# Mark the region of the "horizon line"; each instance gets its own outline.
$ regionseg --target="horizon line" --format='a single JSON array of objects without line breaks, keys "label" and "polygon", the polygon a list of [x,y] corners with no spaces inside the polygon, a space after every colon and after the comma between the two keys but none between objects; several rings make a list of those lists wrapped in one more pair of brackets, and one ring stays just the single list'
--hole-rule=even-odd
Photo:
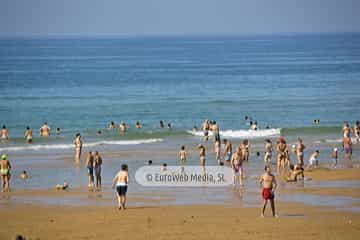
[{"label": "horizon line", "polygon": [[204,33],[196,34],[192,33],[188,34],[177,33],[161,34],[46,34],[42,35],[38,34],[29,34],[23,35],[19,34],[11,35],[0,35],[0,39],[25,38],[23,39],[30,38],[156,38],[191,37],[250,37],[273,36],[284,36],[317,35],[345,35],[343,34],[355,35],[360,34],[360,31],[322,31],[318,32],[280,32],[266,33],[268,32],[260,33]]}]

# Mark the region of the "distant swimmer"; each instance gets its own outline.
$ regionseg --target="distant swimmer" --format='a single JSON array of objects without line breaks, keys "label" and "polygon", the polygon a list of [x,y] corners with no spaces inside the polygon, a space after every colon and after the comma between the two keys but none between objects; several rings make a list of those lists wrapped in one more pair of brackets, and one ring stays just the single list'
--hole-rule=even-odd
[{"label": "distant swimmer", "polygon": [[48,125],[47,122],[44,122],[44,124],[40,129],[40,136],[42,137],[46,137],[50,136],[51,129]]},{"label": "distant swimmer", "polygon": [[233,184],[236,185],[236,180],[238,177],[239,181],[239,184],[242,185],[243,171],[242,164],[243,162],[241,158],[241,149],[239,148],[238,147],[233,155],[232,155],[230,164],[233,171]]},{"label": "distant swimmer", "polygon": [[272,158],[272,154],[273,148],[272,143],[270,139],[266,139],[265,142],[265,148],[264,161],[266,165],[270,165],[271,163]]},{"label": "distant swimmer", "polygon": [[77,133],[75,136],[74,144],[75,146],[75,158],[76,162],[78,162],[79,163],[81,158],[82,148],[83,143],[82,142],[80,133]]},{"label": "distant swimmer", "polygon": [[356,142],[360,142],[360,122],[358,121],[356,121],[353,127],[353,134],[356,140]]},{"label": "distant swimmer", "polygon": [[102,135],[102,131],[100,130],[98,130],[97,133],[97,135]]},{"label": "distant swimmer", "polygon": [[119,126],[119,130],[121,133],[125,133],[127,131],[127,127],[125,123],[123,122],[121,122]]},{"label": "distant swimmer", "polygon": [[252,123],[250,127],[251,130],[258,130],[257,123],[256,121]]},{"label": "distant swimmer", "polygon": [[32,132],[29,126],[27,126],[25,131],[24,136],[26,143],[30,144],[31,142],[32,144],[33,139]]},{"label": "distant swimmer", "polygon": [[116,190],[118,202],[118,208],[119,210],[123,209],[125,210],[126,199],[126,195],[128,188],[129,176],[128,171],[128,167],[126,164],[122,164],[121,166],[121,170],[116,174],[113,180],[112,188],[113,187],[114,189],[116,185]]},{"label": "distant swimmer", "polygon": [[147,164],[150,166],[152,165],[153,161],[152,160],[148,160]]},{"label": "distant swimmer", "polygon": [[343,134],[343,138],[350,137],[351,130],[348,122],[344,122],[343,128],[342,130]]},{"label": "distant swimmer", "polygon": [[56,128],[56,135],[60,135],[61,134],[61,130],[58,126],[58,128]]},{"label": "distant swimmer", "polygon": [[142,123],[141,125],[139,121],[137,121],[135,125],[136,130],[137,129],[141,129],[142,127]]},{"label": "distant swimmer", "polygon": [[303,143],[302,139],[298,138],[298,142],[296,148],[297,160],[297,164],[301,166],[302,168],[304,164],[304,149],[306,148],[304,144]]},{"label": "distant swimmer", "polygon": [[210,128],[210,125],[209,120],[206,119],[203,124],[202,127],[202,128],[204,135],[204,140],[207,141],[208,141],[208,137]]},{"label": "distant swimmer", "polygon": [[281,136],[278,140],[277,147],[276,145],[277,155],[277,167],[279,171],[280,167],[283,168],[284,168],[287,161],[287,147],[285,139],[282,137]]},{"label": "distant swimmer", "polygon": [[290,165],[290,169],[286,180],[288,181],[286,182],[297,182],[298,180],[298,176],[301,176],[301,179],[304,180],[304,170],[301,166],[297,165],[294,168],[294,165]]},{"label": "distant swimmer", "polygon": [[88,175],[88,186],[89,188],[93,188],[94,184],[94,156],[93,156],[91,151],[90,150],[87,154],[86,159],[85,166],[86,164]]},{"label": "distant swimmer", "polygon": [[205,167],[206,155],[205,147],[201,144],[198,145],[199,152],[200,162],[200,166]]},{"label": "distant swimmer", "polygon": [[271,170],[269,166],[265,166],[265,172],[260,178],[259,183],[261,190],[262,188],[263,206],[261,214],[261,217],[264,217],[264,213],[268,202],[270,199],[271,208],[273,217],[276,217],[275,210],[275,205],[274,200],[275,196],[274,193],[276,189],[277,185],[275,177],[271,172]]},{"label": "distant swimmer", "polygon": [[172,127],[172,124],[169,122],[167,125],[168,129],[170,129],[171,131]]},{"label": "distant swimmer", "polygon": [[24,170],[20,175],[20,178],[24,180],[28,179],[29,177],[28,173]]},{"label": "distant swimmer", "polygon": [[198,129],[196,125],[194,125],[192,129],[193,133],[194,132],[198,131]]},{"label": "distant swimmer", "polygon": [[248,161],[249,159],[249,150],[250,144],[248,140],[246,138],[245,141],[244,139],[240,145],[242,160],[243,161]]},{"label": "distant swimmer", "polygon": [[96,188],[97,190],[101,190],[101,167],[103,163],[102,157],[100,155],[98,151],[95,152],[94,161],[94,167],[96,182]]},{"label": "distant swimmer", "polygon": [[232,157],[232,144],[230,140],[226,139],[224,139],[223,142],[225,146],[224,149],[224,153],[223,157],[225,162],[229,164]]},{"label": "distant swimmer", "polygon": [[179,152],[179,154],[180,164],[184,164],[186,161],[187,154],[185,150],[185,146],[181,146],[181,148]]},{"label": "distant swimmer", "polygon": [[8,131],[5,125],[3,125],[1,132],[1,139],[4,141],[8,140]]},{"label": "distant swimmer", "polygon": [[160,128],[164,128],[164,122],[161,120],[160,119],[159,126]]},{"label": "distant swimmer", "polygon": [[115,123],[113,122],[115,121],[111,121],[108,127],[110,129],[115,129],[116,127]]},{"label": "distant swimmer", "polygon": [[314,119],[314,123],[315,125],[319,125],[320,123],[320,119]]},{"label": "distant swimmer", "polygon": [[332,152],[333,164],[334,168],[336,168],[338,161],[338,148],[334,148]]},{"label": "distant swimmer", "polygon": [[222,162],[221,159],[221,145],[220,140],[216,140],[214,144],[214,149],[216,157],[216,159],[219,166],[221,162]]},{"label": "distant swimmer", "polygon": [[309,161],[309,167],[311,168],[318,167],[319,164],[318,159],[318,158],[320,154],[319,150],[315,150],[311,155]]},{"label": "distant swimmer", "polygon": [[9,161],[7,160],[7,156],[4,154],[3,154],[0,161],[0,171],[2,182],[2,192],[9,192],[10,190],[10,178],[11,174],[10,173],[11,165]]}]

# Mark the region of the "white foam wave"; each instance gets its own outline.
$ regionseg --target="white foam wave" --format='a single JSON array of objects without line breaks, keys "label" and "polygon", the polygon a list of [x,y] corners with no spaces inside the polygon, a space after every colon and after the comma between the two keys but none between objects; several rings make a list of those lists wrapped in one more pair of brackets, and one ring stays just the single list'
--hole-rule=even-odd
[{"label": "white foam wave", "polygon": [[[60,149],[69,149],[74,148],[74,144],[50,144],[48,145],[36,145],[16,146],[12,146],[8,147],[0,148],[0,151],[16,151],[31,150],[35,151],[39,150]],[[164,140],[162,139],[142,139],[138,140],[131,140],[109,141],[102,141],[89,143],[85,143],[83,147],[93,147],[103,145],[133,145],[146,144],[160,142]]]},{"label": "white foam wave", "polygon": [[[328,143],[342,143],[343,141],[343,139],[341,138],[337,139],[327,139],[315,141],[314,143],[325,143],[323,142]],[[356,142],[356,138],[352,137],[351,139],[353,143]]]},{"label": "white foam wave", "polygon": [[[280,134],[281,129],[279,128],[274,128],[272,129],[250,130],[228,130],[220,131],[220,135],[223,137],[234,138],[258,138],[262,137],[279,136]],[[203,131],[186,131],[189,133],[195,136],[204,136],[204,135]],[[214,135],[213,134],[210,130],[209,135],[210,136]]]}]

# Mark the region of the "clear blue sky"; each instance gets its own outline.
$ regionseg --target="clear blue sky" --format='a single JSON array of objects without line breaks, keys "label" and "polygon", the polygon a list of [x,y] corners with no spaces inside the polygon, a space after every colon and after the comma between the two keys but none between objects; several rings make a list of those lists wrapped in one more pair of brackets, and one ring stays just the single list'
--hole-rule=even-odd
[{"label": "clear blue sky", "polygon": [[0,36],[57,35],[177,35],[221,35],[258,34],[312,32],[360,32],[360,0],[0,0]]}]

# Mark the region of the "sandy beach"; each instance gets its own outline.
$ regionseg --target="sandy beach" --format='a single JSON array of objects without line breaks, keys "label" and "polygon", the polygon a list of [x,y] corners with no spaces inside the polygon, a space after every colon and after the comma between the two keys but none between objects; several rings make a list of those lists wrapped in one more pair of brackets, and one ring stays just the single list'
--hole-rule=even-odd
[{"label": "sandy beach", "polygon": [[[266,238],[277,239],[301,239],[352,239],[360,233],[360,212],[336,209],[329,207],[289,203],[282,201],[277,201],[278,218],[271,218],[269,209],[265,218],[260,218],[260,207],[241,207],[221,205],[181,205],[169,206],[156,204],[169,196],[163,195],[157,200],[148,200],[148,195],[157,195],[153,193],[134,194],[129,199],[129,208],[123,212],[116,209],[114,199],[110,197],[102,201],[114,201],[114,206],[81,206],[47,205],[16,203],[3,204],[0,209],[0,214],[2,221],[0,231],[0,239],[13,239],[18,233],[29,239],[95,239],[99,238],[108,239],[147,239],[262,239]],[[317,169],[307,173],[307,176],[317,181],[360,181],[360,169],[345,169],[335,170]],[[73,189],[68,192],[50,190],[19,190],[8,194],[11,196],[28,196],[65,198],[89,194],[80,189]],[[335,199],[340,196],[350,196],[356,199],[357,203],[352,205],[360,206],[360,196],[356,190],[337,188],[317,188],[307,189],[301,190],[290,190],[298,194],[323,194],[331,196]],[[143,202],[143,206],[135,206],[130,204],[137,201]],[[90,193],[95,195],[100,193]]]}]

